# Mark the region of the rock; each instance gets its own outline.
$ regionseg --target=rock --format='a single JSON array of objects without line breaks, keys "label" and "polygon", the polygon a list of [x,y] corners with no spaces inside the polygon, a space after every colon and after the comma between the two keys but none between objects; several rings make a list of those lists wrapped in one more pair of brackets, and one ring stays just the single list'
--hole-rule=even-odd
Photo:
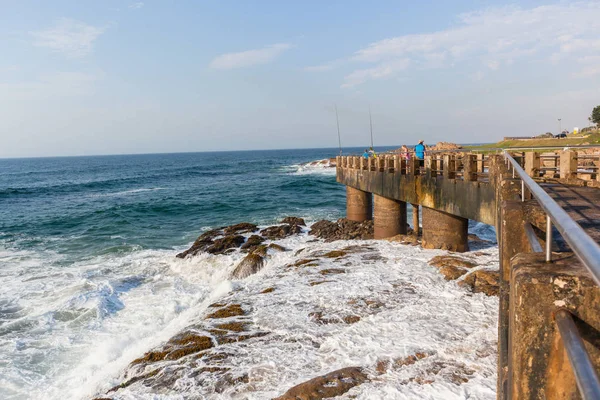
[{"label": "rock", "polygon": [[194,332],[188,331],[177,335],[171,339],[161,348],[157,350],[145,353],[144,356],[132,361],[131,365],[144,364],[156,362],[164,360],[176,360],[185,356],[203,351],[213,347],[213,342],[211,338],[206,336],[200,335]]},{"label": "rock", "polygon": [[436,151],[447,150],[455,150],[462,149],[463,147],[454,143],[448,142],[439,142],[434,146],[429,149],[430,150]]},{"label": "rock", "polygon": [[205,251],[211,254],[224,254],[226,250],[239,247],[245,242],[245,238],[240,235],[231,235],[220,239],[216,239]]},{"label": "rock", "polygon": [[285,218],[281,221],[281,224],[295,225],[302,226],[306,226],[306,224],[303,218],[302,218],[290,216]]},{"label": "rock", "polygon": [[429,356],[430,354],[422,352],[418,352],[413,355],[408,356],[408,357],[391,360],[379,360],[376,365],[376,370],[379,374],[383,374],[389,371],[389,370],[398,369],[404,366],[411,365],[424,358]]},{"label": "rock", "polygon": [[280,245],[274,243],[270,243],[267,247],[267,248],[275,251],[284,252],[288,250],[284,247]]},{"label": "rock", "polygon": [[259,255],[254,253],[250,253],[238,264],[232,274],[232,277],[238,279],[243,279],[247,277],[256,273],[262,269],[264,265],[264,258]]},{"label": "rock", "polygon": [[254,231],[258,230],[258,229],[257,225],[250,223],[245,222],[241,223],[226,227],[224,230],[224,234],[227,235],[256,232]]},{"label": "rock", "polygon": [[454,280],[464,275],[469,271],[467,270],[476,266],[476,264],[470,261],[464,259],[460,257],[448,255],[443,256],[437,256],[430,260],[429,264],[439,269],[440,273],[442,273],[446,280]]},{"label": "rock", "polygon": [[266,240],[262,236],[256,235],[251,235],[241,247],[241,249],[251,252],[259,245]]},{"label": "rock", "polygon": [[264,289],[259,293],[264,294],[265,294],[273,292],[275,289],[272,287]]},{"label": "rock", "polygon": [[340,250],[335,250],[324,254],[323,257],[330,258],[340,258],[346,256],[348,253],[344,251]]},{"label": "rock", "polygon": [[347,272],[344,269],[332,268],[331,268],[329,269],[324,269],[318,272],[323,275],[342,274]]},{"label": "rock", "polygon": [[199,236],[189,249],[176,255],[179,258],[184,258],[189,255],[193,256],[203,252],[207,252],[213,254],[223,254],[234,248],[240,247],[245,241],[244,237],[239,234],[243,233],[256,232],[257,228],[256,224],[246,223],[237,224],[208,231]]},{"label": "rock", "polygon": [[356,239],[367,240],[373,238],[373,221],[366,221],[360,222],[352,221],[342,218],[334,222],[323,220],[312,225],[309,234],[325,240],[325,241],[329,242],[337,240],[347,240]]},{"label": "rock", "polygon": [[402,243],[400,244],[418,245],[420,242],[419,238],[416,235],[412,234],[399,234],[392,237],[386,238],[383,239],[390,242]]},{"label": "rock", "polygon": [[466,276],[463,280],[457,283],[461,286],[470,288],[475,293],[483,293],[489,296],[497,296],[499,291],[499,271],[482,270],[478,270]]},{"label": "rock", "polygon": [[336,397],[345,393],[352,388],[365,382],[369,381],[368,377],[361,367],[347,367],[315,378],[295,386],[290,389],[283,395],[273,400],[317,400]]},{"label": "rock", "polygon": [[302,229],[299,225],[282,224],[284,225],[278,225],[269,227],[262,230],[260,232],[261,235],[271,240],[280,239],[296,234],[301,233]]},{"label": "rock", "polygon": [[226,318],[245,315],[244,311],[239,304],[231,304],[214,312],[205,317],[208,319],[215,319]]}]

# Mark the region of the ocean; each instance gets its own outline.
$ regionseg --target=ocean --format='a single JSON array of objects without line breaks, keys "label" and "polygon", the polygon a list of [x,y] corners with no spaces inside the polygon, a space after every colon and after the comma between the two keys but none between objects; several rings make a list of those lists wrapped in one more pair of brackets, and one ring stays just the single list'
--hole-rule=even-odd
[{"label": "ocean", "polygon": [[[236,383],[223,390],[184,376],[166,389],[136,383],[108,396],[116,399],[271,398],[319,372],[350,363],[373,363],[379,355],[397,352],[399,356],[428,345],[435,356],[451,351],[441,343],[443,336],[453,343],[454,359],[472,371],[469,383],[453,387],[438,370],[439,385],[431,384],[420,393],[408,383],[404,390],[398,382],[403,378],[393,375],[357,394],[358,398],[429,398],[495,398],[495,320],[497,316],[497,299],[478,294],[474,295],[445,280],[425,264],[428,259],[444,252],[366,240],[378,256],[369,261],[353,259],[365,268],[331,278],[334,284],[315,286],[308,292],[301,276],[284,269],[303,248],[312,251],[336,250],[349,243],[321,243],[305,233],[280,241],[289,251],[271,258],[261,273],[239,281],[230,280],[230,273],[242,255],[202,255],[181,260],[174,255],[187,247],[205,230],[245,221],[264,226],[275,224],[286,216],[302,216],[307,222],[344,217],[345,189],[335,182],[335,168],[302,164],[335,156],[336,149],[287,150],[17,159],[0,159],[0,399],[80,399],[100,397],[130,374],[127,364],[204,316],[210,303],[234,295],[258,311],[253,322],[280,335],[245,350],[247,356],[228,368],[253,372],[258,381]],[[307,307],[332,304],[349,295],[348,286],[356,297],[377,291],[389,309],[372,315],[369,325],[360,322],[349,327],[311,326],[306,323]],[[278,294],[277,301],[269,302],[267,295],[256,301],[250,292],[266,285],[286,287],[285,295]],[[482,254],[471,255],[484,268],[497,266],[497,247],[489,245]],[[393,296],[378,291],[391,280],[411,284],[415,290]],[[313,345],[289,347],[286,334],[310,338]],[[492,228],[473,224],[472,231],[493,241]],[[481,349],[478,359],[471,350]]]}]

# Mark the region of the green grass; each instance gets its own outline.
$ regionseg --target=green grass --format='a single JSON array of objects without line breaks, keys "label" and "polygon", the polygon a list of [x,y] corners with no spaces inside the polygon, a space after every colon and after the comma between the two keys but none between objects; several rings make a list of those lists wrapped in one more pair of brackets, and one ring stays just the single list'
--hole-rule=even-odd
[{"label": "green grass", "polygon": [[467,149],[472,150],[482,150],[498,148],[524,148],[542,146],[550,146],[558,148],[577,145],[600,145],[600,131],[597,130],[588,134],[569,135],[565,138],[560,139],[554,138],[542,139],[520,140],[515,140],[501,141],[497,143],[474,146],[467,146]]}]

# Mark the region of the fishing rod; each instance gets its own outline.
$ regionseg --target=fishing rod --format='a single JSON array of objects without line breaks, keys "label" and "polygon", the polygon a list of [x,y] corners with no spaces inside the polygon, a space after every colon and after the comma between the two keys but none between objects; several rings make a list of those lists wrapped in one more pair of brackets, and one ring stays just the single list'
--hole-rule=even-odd
[{"label": "fishing rod", "polygon": [[340,133],[339,120],[337,108],[337,104],[333,105],[335,106],[336,120],[337,125],[338,141],[339,143],[340,157],[342,154],[341,137]]},{"label": "fishing rod", "polygon": [[370,126],[371,144],[371,150],[373,147],[373,132],[372,121],[371,108],[369,104],[369,114]]}]

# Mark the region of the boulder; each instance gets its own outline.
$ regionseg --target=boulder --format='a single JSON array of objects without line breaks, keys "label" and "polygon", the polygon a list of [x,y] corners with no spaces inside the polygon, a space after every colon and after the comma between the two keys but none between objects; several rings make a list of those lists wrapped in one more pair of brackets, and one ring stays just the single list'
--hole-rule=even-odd
[{"label": "boulder", "polygon": [[264,258],[258,254],[250,253],[238,264],[232,274],[232,278],[238,279],[242,279],[247,277],[256,273],[262,269],[264,265]]},{"label": "boulder", "polygon": [[318,400],[340,396],[354,387],[370,380],[361,367],[346,367],[315,378],[295,386],[290,389],[283,395],[273,400]]},{"label": "boulder", "polygon": [[242,250],[247,250],[245,251],[251,252],[255,249],[263,242],[265,241],[265,238],[261,236],[257,235],[251,235],[241,247]]},{"label": "boulder", "polygon": [[429,264],[439,269],[440,273],[442,273],[446,280],[455,280],[464,275],[468,272],[468,270],[476,266],[476,264],[470,261],[464,259],[460,257],[448,255],[442,256],[437,256],[430,260]]},{"label": "boulder", "polygon": [[281,222],[281,224],[285,224],[302,226],[306,226],[306,224],[303,218],[296,217],[292,216],[291,216],[284,218]]},{"label": "boulder", "polygon": [[282,224],[282,225],[271,226],[260,231],[260,234],[266,238],[273,240],[280,239],[296,234],[301,233],[302,229],[299,225]]},{"label": "boulder", "polygon": [[349,240],[354,239],[367,240],[373,238],[373,221],[366,221],[360,222],[352,221],[342,218],[334,222],[323,220],[312,225],[309,234],[317,237],[323,239],[328,242],[339,240]]},{"label": "boulder", "polygon": [[499,292],[499,271],[482,270],[478,270],[466,276],[463,280],[457,283],[461,286],[469,288],[475,293],[483,293],[489,296],[496,296]]},{"label": "boulder", "polygon": [[207,252],[213,254],[223,254],[233,248],[238,248],[245,242],[245,238],[239,234],[253,232],[258,229],[256,225],[244,222],[242,223],[210,230],[199,236],[189,249],[176,255],[179,258],[184,258],[189,255],[193,256],[203,252]]}]

